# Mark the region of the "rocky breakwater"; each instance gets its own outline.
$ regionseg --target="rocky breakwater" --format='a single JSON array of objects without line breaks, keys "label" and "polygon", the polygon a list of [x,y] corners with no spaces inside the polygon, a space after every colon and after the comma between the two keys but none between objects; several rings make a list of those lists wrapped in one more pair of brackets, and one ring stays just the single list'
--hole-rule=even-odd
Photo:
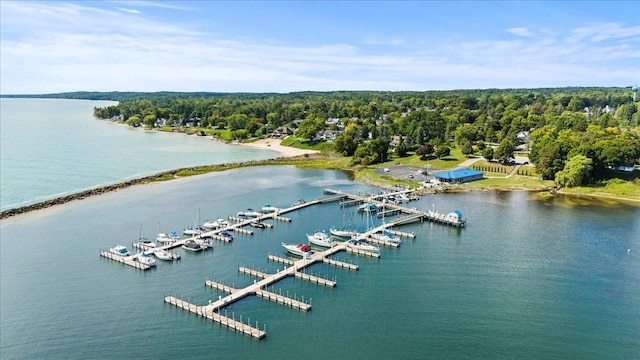
[{"label": "rocky breakwater", "polygon": [[173,177],[180,171],[184,169],[178,169],[164,172],[141,178],[134,179],[110,185],[103,186],[96,188],[44,201],[0,212],[0,219],[4,219],[13,216],[29,212],[67,203],[72,201],[81,200],[85,198],[119,190],[135,185],[148,183],[152,181],[156,181],[160,178]]}]

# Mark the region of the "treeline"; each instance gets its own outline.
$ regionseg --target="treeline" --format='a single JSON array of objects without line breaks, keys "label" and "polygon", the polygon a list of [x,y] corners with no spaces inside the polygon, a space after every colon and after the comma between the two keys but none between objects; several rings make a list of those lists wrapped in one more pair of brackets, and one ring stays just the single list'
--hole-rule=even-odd
[{"label": "treeline", "polygon": [[[531,151],[530,156],[539,173],[552,180],[560,173],[561,184],[569,185],[594,181],[602,177],[605,172],[623,165],[637,163],[640,156],[640,144],[637,131],[640,124],[640,111],[630,88],[553,88],[548,89],[504,89],[401,92],[362,91],[302,92],[283,94],[245,94],[189,93],[185,97],[178,93],[153,93],[149,96],[121,101],[118,105],[95,109],[95,116],[104,119],[120,119],[133,126],[155,126],[157,119],[165,119],[168,126],[191,125],[204,130],[226,131],[237,139],[264,136],[283,126],[295,127],[297,138],[317,141],[323,132],[333,133],[333,148],[346,156],[353,156],[353,164],[369,164],[386,161],[392,144],[397,157],[415,151],[423,156],[448,154],[448,146],[461,146],[465,154],[480,148],[484,157],[505,161],[512,157],[517,145],[524,142]],[[578,172],[580,179],[565,180],[566,174]],[[578,160],[569,161],[579,155],[587,158]],[[500,144],[485,148],[485,144]]]}]

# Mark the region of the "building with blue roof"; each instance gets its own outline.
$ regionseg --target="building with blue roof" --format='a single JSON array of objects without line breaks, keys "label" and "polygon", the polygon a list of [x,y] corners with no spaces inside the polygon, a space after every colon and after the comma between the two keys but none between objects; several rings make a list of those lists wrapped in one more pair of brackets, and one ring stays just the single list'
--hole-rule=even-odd
[{"label": "building with blue roof", "polygon": [[484,172],[467,168],[462,169],[454,170],[449,171],[441,172],[434,175],[434,177],[440,181],[444,182],[453,183],[462,183],[474,181],[483,179]]}]

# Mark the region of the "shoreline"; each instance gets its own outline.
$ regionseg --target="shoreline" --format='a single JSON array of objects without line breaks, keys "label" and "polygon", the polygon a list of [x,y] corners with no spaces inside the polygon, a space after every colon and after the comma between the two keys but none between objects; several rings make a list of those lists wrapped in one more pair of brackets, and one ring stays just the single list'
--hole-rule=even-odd
[{"label": "shoreline", "polygon": [[[278,152],[284,156],[263,160],[254,160],[242,162],[207,165],[174,169],[138,178],[120,182],[50,199],[27,205],[5,210],[0,212],[0,220],[39,210],[43,210],[54,206],[66,204],[74,201],[105,194],[138,185],[142,185],[171,180],[183,179],[198,175],[202,175],[213,172],[224,171],[243,167],[283,165],[282,160],[293,160],[300,157],[308,157],[312,154],[322,153],[320,151],[299,149],[282,146],[280,139],[262,139],[253,143],[231,143],[240,146],[245,146]],[[559,191],[558,195],[573,197],[609,200],[623,202],[631,206],[640,206],[640,199],[624,198],[599,194],[575,194]],[[363,177],[354,179],[356,181],[383,188],[389,189],[393,186]],[[468,188],[451,191],[443,191],[443,193],[450,192],[496,191],[494,189],[478,189]],[[527,191],[544,191],[544,189],[517,189]],[[182,172],[188,172],[187,176],[178,174]],[[500,190],[501,191],[518,191],[512,189]],[[292,163],[288,165],[296,165]]]}]

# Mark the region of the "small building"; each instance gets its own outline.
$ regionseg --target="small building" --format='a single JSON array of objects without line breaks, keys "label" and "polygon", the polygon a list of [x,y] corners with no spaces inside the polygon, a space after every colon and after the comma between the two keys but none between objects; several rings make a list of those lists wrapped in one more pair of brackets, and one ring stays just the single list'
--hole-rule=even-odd
[{"label": "small building", "polygon": [[462,183],[474,181],[483,179],[484,172],[467,168],[455,170],[438,173],[433,176],[440,181],[450,183]]}]

